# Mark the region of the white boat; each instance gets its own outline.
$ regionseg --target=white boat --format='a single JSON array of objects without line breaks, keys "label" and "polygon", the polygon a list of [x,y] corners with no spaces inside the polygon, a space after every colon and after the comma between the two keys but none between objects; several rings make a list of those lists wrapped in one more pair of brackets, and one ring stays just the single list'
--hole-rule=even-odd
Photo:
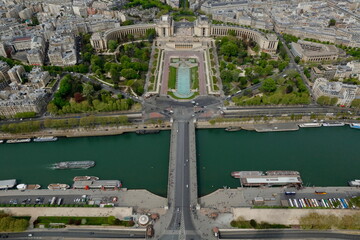
[{"label": "white boat", "polygon": [[55,184],[49,184],[48,187],[49,190],[65,190],[69,188],[70,186],[67,184],[63,184],[57,183]]},{"label": "white boat", "polygon": [[73,181],[95,181],[99,180],[99,178],[95,176],[77,176],[75,177],[74,177]]},{"label": "white boat", "polygon": [[51,136],[47,137],[40,137],[34,138],[34,140],[32,141],[37,142],[51,142],[56,141],[59,139],[56,137]]},{"label": "white boat", "polygon": [[355,179],[355,180],[347,182],[349,183],[349,186],[353,186],[356,187],[360,186],[360,180]]},{"label": "white boat", "polygon": [[25,138],[27,139],[13,139],[7,140],[6,144],[7,143],[27,143],[31,141],[31,139],[29,138]]},{"label": "white boat", "polygon": [[343,126],[346,124],[341,122],[336,122],[334,123],[323,123],[322,126],[326,127],[330,127]]},{"label": "white boat", "polygon": [[27,189],[27,185],[25,184],[18,184],[16,187],[18,190],[23,191]]},{"label": "white boat", "polygon": [[322,123],[302,123],[304,124],[299,124],[299,127],[303,128],[314,127],[321,127],[322,125]]},{"label": "white boat", "polygon": [[350,127],[356,129],[360,129],[360,124],[358,123],[352,123],[351,122]]},{"label": "white boat", "polygon": [[0,144],[4,142],[4,140],[0,140]]}]

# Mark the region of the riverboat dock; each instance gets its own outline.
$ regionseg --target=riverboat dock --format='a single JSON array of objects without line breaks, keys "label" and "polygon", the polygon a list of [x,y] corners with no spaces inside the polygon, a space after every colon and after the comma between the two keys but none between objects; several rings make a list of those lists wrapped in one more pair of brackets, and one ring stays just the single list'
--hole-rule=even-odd
[{"label": "riverboat dock", "polygon": [[259,171],[240,171],[238,172],[233,172],[231,175],[235,178],[240,178],[240,183],[242,187],[250,187],[271,186],[290,186],[301,187],[303,182],[298,171],[268,171],[264,174],[263,172]]},{"label": "riverboat dock", "polygon": [[116,189],[121,187],[121,182],[118,180],[99,180],[93,181],[90,180],[86,181],[75,181],[73,185],[73,189]]}]

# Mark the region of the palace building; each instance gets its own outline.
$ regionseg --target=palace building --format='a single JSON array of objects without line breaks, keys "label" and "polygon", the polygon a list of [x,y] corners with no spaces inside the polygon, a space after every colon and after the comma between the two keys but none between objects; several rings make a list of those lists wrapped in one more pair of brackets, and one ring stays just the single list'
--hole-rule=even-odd
[{"label": "palace building", "polygon": [[260,46],[261,51],[275,55],[278,43],[278,37],[274,34],[268,34],[252,29],[235,26],[217,25],[211,24],[209,20],[206,16],[199,16],[196,21],[192,22],[185,21],[175,22],[170,15],[164,15],[154,24],[143,24],[123,26],[100,33],[101,32],[94,33],[91,38],[91,45],[98,51],[102,51],[107,50],[107,45],[109,40],[115,40],[120,41],[125,38],[130,34],[137,36],[144,36],[147,30],[152,29],[156,30],[158,38],[165,42],[168,39],[176,39],[176,45],[186,48],[192,48],[188,41],[191,40],[197,42],[201,39],[228,35],[230,31],[240,38],[254,41]]}]

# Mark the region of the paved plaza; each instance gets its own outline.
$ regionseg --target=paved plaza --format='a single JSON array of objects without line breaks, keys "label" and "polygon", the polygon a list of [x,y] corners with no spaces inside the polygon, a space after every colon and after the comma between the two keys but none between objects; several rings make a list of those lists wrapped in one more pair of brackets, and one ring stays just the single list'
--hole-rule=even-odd
[{"label": "paved plaza", "polygon": [[207,94],[206,87],[206,76],[205,72],[207,72],[207,70],[205,70],[204,53],[203,51],[165,51],[164,55],[162,76],[161,77],[161,87],[160,94],[163,95],[167,95],[168,93],[169,70],[170,68],[171,58],[196,58],[198,63],[199,90],[199,94],[203,96]]}]

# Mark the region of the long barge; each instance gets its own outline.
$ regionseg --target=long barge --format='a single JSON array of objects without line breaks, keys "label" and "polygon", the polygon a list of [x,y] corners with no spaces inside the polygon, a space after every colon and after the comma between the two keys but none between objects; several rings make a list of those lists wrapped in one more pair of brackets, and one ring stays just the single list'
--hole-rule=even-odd
[{"label": "long barge", "polygon": [[333,123],[323,123],[322,126],[327,127],[336,127],[345,126],[345,123],[341,122],[337,122]]},{"label": "long barge", "polygon": [[268,171],[265,173],[261,171],[237,171],[230,174],[235,178],[240,179],[241,186],[249,187],[272,186],[290,186],[301,187],[303,183],[299,172],[295,171]]},{"label": "long barge", "polygon": [[10,179],[8,180],[0,180],[0,189],[9,189],[13,188],[16,184],[16,179]]},{"label": "long barge", "polygon": [[38,137],[33,139],[34,142],[53,142],[58,140],[58,138],[56,137],[51,136],[47,137]]},{"label": "long barge", "polygon": [[299,127],[304,128],[317,127],[321,127],[322,125],[322,123],[302,123],[304,124],[299,124]]},{"label": "long barge", "polygon": [[160,130],[138,130],[137,129],[136,134],[140,135],[149,134],[156,134],[160,133]]},{"label": "long barge", "polygon": [[6,143],[12,144],[13,143],[26,143],[31,142],[31,139],[29,138],[25,138],[27,139],[11,139],[6,141]]}]

